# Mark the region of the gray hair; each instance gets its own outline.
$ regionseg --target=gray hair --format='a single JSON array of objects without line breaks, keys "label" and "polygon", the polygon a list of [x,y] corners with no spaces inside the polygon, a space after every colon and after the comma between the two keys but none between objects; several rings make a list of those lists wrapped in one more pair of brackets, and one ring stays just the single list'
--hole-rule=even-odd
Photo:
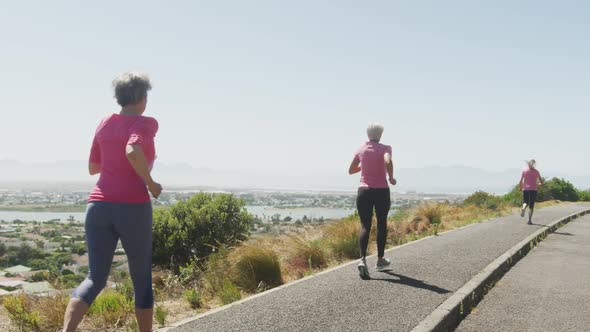
[{"label": "gray hair", "polygon": [[150,80],[147,74],[142,72],[126,72],[114,79],[112,83],[114,91],[114,95],[119,105],[123,107],[129,105],[135,104],[137,103],[147,96],[147,92],[152,88]]},{"label": "gray hair", "polygon": [[531,168],[535,168],[536,166],[536,160],[534,159],[529,159],[531,160],[526,160],[526,162],[530,169]]},{"label": "gray hair", "polygon": [[369,140],[374,141],[379,141],[381,137],[384,130],[384,126],[378,123],[370,123],[367,129],[367,133]]}]

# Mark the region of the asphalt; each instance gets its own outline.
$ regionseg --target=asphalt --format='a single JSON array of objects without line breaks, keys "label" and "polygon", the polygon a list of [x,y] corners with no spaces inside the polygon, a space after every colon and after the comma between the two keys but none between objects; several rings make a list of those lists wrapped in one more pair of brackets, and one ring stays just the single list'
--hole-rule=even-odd
[{"label": "asphalt", "polygon": [[[377,273],[371,268],[371,280],[360,280],[355,263],[340,268],[227,308],[187,323],[172,330],[176,332],[197,331],[409,331],[457,290],[495,259],[536,230],[562,217],[590,208],[590,205],[561,205],[538,210],[535,214],[534,225],[526,225],[525,219],[515,215],[490,220],[388,251],[386,255],[392,259],[393,271],[386,273]],[[375,256],[367,261],[372,268],[375,263]]]},{"label": "asphalt", "polygon": [[572,222],[561,228],[551,235],[520,261],[504,276],[477,307],[460,325],[457,330],[461,332],[510,331],[590,331],[590,309],[588,302],[590,295],[590,216],[585,216]]}]

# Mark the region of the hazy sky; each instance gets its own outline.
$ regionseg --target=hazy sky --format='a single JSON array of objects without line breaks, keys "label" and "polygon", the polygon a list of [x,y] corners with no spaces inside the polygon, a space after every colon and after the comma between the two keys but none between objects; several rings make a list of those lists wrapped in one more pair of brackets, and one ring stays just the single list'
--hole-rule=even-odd
[{"label": "hazy sky", "polygon": [[392,145],[397,167],[418,167],[432,165],[467,165],[493,170],[522,167],[522,159],[536,157],[541,168],[568,173],[586,174],[590,160],[588,133],[590,92],[590,1],[290,1],[135,1],[5,1],[0,11],[0,157],[27,161],[86,160],[94,128],[104,116],[118,110],[109,85],[117,74],[130,68],[148,71],[154,81],[146,115],[155,116],[161,124],[157,140],[158,160],[165,163],[187,162],[194,166],[278,174],[325,174],[345,171],[354,151],[365,139],[365,127],[372,120],[385,124],[384,142]]}]

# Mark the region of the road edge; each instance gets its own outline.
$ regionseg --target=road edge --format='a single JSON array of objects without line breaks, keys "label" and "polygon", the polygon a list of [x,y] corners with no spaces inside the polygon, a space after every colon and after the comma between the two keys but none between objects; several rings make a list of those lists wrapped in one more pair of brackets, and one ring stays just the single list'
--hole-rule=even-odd
[{"label": "road edge", "polygon": [[442,332],[453,331],[459,324],[483,298],[502,276],[522,258],[528,254],[535,246],[556,230],[571,221],[590,213],[590,208],[584,208],[584,209],[557,220],[533,233],[507,251],[496,259],[440,305],[414,328],[410,332]]}]

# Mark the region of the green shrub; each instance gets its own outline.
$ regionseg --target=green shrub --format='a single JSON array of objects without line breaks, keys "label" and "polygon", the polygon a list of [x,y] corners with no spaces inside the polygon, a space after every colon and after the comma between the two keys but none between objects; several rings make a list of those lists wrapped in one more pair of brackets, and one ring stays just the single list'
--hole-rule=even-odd
[{"label": "green shrub", "polygon": [[199,265],[197,260],[192,260],[184,266],[179,266],[178,280],[184,285],[193,285],[198,282],[198,281],[202,275],[202,270]]},{"label": "green shrub", "polygon": [[241,293],[237,287],[229,278],[225,277],[220,282],[220,286],[217,291],[217,295],[220,299],[224,305],[237,301],[241,299]]},{"label": "green shrub", "polygon": [[198,193],[185,202],[180,202],[167,209],[158,209],[154,211],[153,242],[153,255],[154,263],[160,265],[171,265],[175,269],[188,263],[195,258],[203,258],[213,253],[215,247],[224,246],[234,246],[248,237],[250,228],[254,218],[244,208],[245,202],[229,194],[216,194]]},{"label": "green shrub", "polygon": [[51,278],[51,276],[49,272],[38,272],[31,276],[31,281],[34,282],[49,281]]},{"label": "green shrub", "polygon": [[579,200],[582,201],[590,201],[590,190],[586,191],[578,191]]},{"label": "green shrub", "polygon": [[186,291],[185,290],[184,296],[187,301],[191,307],[191,308],[196,309],[200,307],[201,307],[202,303],[201,302],[201,293],[194,289],[190,289]]},{"label": "green shrub", "polygon": [[84,276],[80,275],[71,274],[67,274],[65,275],[59,276],[54,280],[53,285],[57,287],[55,288],[62,289],[68,289],[77,287],[85,278]]},{"label": "green shrub", "polygon": [[105,290],[99,295],[90,307],[88,314],[94,321],[94,325],[111,328],[124,326],[126,322],[133,313],[133,303],[127,299],[125,295],[119,293],[113,290]]},{"label": "green shrub", "polygon": [[235,284],[249,292],[253,292],[260,288],[273,288],[283,284],[280,262],[276,253],[271,249],[266,246],[253,244],[249,244],[234,249],[229,256],[229,260],[232,266],[232,274],[231,278]]},{"label": "green shrub", "polygon": [[523,201],[523,197],[522,192],[519,187],[518,185],[517,185],[512,188],[512,190],[503,196],[502,195],[502,200],[512,206],[518,206],[522,205]]},{"label": "green shrub", "polygon": [[31,299],[24,294],[20,294],[13,296],[7,296],[2,299],[2,304],[5,309],[12,324],[20,331],[40,331],[40,327],[41,319],[38,313],[32,310],[33,305]]},{"label": "green shrub", "polygon": [[482,191],[477,191],[465,199],[463,203],[466,205],[474,205],[479,207],[483,207],[487,209],[496,210],[501,205],[502,199],[495,195]]},{"label": "green shrub", "polygon": [[566,180],[557,178],[555,177],[545,183],[545,185],[540,187],[539,194],[539,201],[544,201],[552,199],[556,200],[567,201],[572,201],[574,202],[579,200],[578,192],[572,184]]},{"label": "green shrub", "polygon": [[[544,185],[539,187],[538,190],[537,201],[540,202],[551,200],[570,201],[579,201],[580,199],[579,193],[571,183],[564,179],[554,178],[550,180],[546,181]],[[503,196],[503,200],[514,206],[519,206],[523,203],[522,192],[517,184],[510,192]]]},{"label": "green shrub", "polygon": [[161,306],[156,306],[155,309],[155,319],[157,323],[158,323],[160,327],[164,327],[166,323],[166,321],[168,314],[168,310]]},{"label": "green shrub", "polygon": [[65,270],[62,270],[61,274],[64,276],[69,275],[74,275],[76,274],[72,271],[68,269],[63,269]]}]

